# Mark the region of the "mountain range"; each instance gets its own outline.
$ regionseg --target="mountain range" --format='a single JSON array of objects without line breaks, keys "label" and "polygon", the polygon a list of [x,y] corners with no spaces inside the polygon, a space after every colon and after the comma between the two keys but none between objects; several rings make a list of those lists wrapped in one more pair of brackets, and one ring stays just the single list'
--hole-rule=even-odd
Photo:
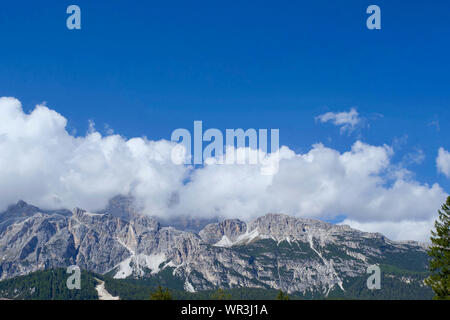
[{"label": "mountain range", "polygon": [[47,270],[76,265],[81,269],[118,280],[123,279],[142,281],[163,275],[182,290],[192,293],[219,288],[235,288],[274,289],[306,297],[344,296],[350,292],[356,295],[368,290],[365,286],[368,266],[376,264],[381,267],[383,274],[381,289],[398,290],[410,294],[416,292],[415,298],[428,298],[431,292],[422,281],[427,275],[428,260],[425,244],[412,241],[397,242],[390,240],[381,234],[358,231],[345,225],[337,225],[311,219],[297,218],[282,214],[269,213],[250,221],[245,222],[238,219],[197,219],[191,218],[164,220],[138,213],[134,208],[132,198],[119,196],[112,199],[104,210],[97,212],[88,212],[81,209],[47,211],[20,201],[0,214],[0,281],[26,275],[41,270]]}]

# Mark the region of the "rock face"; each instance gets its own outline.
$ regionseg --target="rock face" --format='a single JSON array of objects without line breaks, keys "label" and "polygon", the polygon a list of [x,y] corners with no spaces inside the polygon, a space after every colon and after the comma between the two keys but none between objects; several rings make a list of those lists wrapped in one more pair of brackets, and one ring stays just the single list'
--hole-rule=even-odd
[{"label": "rock face", "polygon": [[221,246],[220,241],[222,242],[224,246],[230,245],[238,239],[241,235],[245,234],[247,229],[247,225],[243,222],[237,219],[225,220],[221,222],[207,225],[204,229],[199,232],[200,237],[206,242],[210,244],[215,244],[219,243],[218,246]]},{"label": "rock face", "polygon": [[[73,265],[102,274],[108,273],[116,278],[145,277],[169,269],[171,275],[183,282],[186,290],[195,291],[220,287],[248,287],[281,289],[290,293],[316,291],[326,295],[332,289],[344,290],[349,279],[363,275],[370,264],[387,264],[421,271],[425,270],[427,261],[424,245],[413,242],[402,243],[390,241],[380,234],[366,233],[343,226],[334,225],[315,220],[294,218],[283,214],[267,214],[248,223],[235,219],[209,224],[197,234],[178,230],[172,227],[162,227],[155,218],[136,214],[120,204],[99,213],[91,213],[76,208],[69,216],[65,211],[45,212],[21,202],[17,204],[15,214],[0,214],[0,223],[8,221],[0,232],[0,279],[5,279],[43,269]],[[20,207],[25,208],[21,214]]]},{"label": "rock face", "polygon": [[12,224],[22,221],[27,218],[32,216],[37,213],[40,212],[46,213],[51,215],[56,214],[67,216],[71,216],[71,212],[68,210],[64,210],[44,211],[34,206],[30,205],[23,201],[19,201],[17,204],[9,206],[7,210],[1,213],[0,214],[0,232],[5,231],[6,227]]}]

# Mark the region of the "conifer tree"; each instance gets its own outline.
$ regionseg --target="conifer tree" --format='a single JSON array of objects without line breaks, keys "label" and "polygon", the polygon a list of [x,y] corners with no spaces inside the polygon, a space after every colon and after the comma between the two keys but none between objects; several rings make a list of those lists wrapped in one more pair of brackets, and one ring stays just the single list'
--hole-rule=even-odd
[{"label": "conifer tree", "polygon": [[280,289],[277,295],[276,300],[290,300],[289,295],[286,293],[285,293]]},{"label": "conifer tree", "polygon": [[432,243],[428,250],[428,254],[431,258],[430,263],[430,269],[431,275],[426,280],[426,284],[432,287],[435,294],[434,298],[439,300],[443,299],[450,300],[450,195],[442,206],[441,210],[438,211],[440,217],[435,222],[435,231],[431,231],[432,235],[431,240]]},{"label": "conifer tree", "polygon": [[150,299],[151,300],[173,300],[172,297],[172,296],[167,288],[165,289],[162,288],[161,285],[159,285],[156,291],[151,294]]},{"label": "conifer tree", "polygon": [[230,300],[231,298],[231,294],[227,293],[222,288],[218,288],[211,296],[211,299],[214,300]]}]

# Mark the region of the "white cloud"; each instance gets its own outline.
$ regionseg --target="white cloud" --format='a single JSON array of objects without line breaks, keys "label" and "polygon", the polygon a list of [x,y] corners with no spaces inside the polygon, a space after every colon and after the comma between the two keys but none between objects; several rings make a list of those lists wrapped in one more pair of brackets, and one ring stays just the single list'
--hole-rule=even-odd
[{"label": "white cloud", "polygon": [[165,141],[149,141],[144,138],[126,139],[118,135],[103,136],[95,130],[93,122],[90,122],[90,130],[85,137],[74,137],[66,131],[67,120],[58,113],[39,104],[30,114],[25,114],[18,100],[10,98],[0,98],[0,182],[0,207],[4,209],[8,205],[20,199],[45,208],[72,207],[78,206],[93,210],[102,208],[110,197],[119,194],[133,193],[144,196],[151,195],[150,199],[145,199],[149,211],[156,214],[165,211],[172,192],[181,186],[184,178],[188,169],[172,164],[170,160],[171,142]]},{"label": "white cloud", "polygon": [[363,223],[346,219],[340,224],[346,224],[356,229],[367,232],[380,232],[381,229],[384,235],[391,239],[413,239],[424,242],[429,242],[431,236],[430,231],[434,226],[434,219],[419,221],[407,220],[394,222],[388,221]]},{"label": "white cloud", "polygon": [[316,143],[308,153],[297,154],[284,145],[279,151],[279,172],[274,176],[261,175],[260,165],[221,165],[209,160],[203,168],[194,169],[173,164],[171,160],[171,151],[174,144],[165,140],[151,141],[144,138],[126,139],[118,135],[102,136],[93,126],[85,136],[75,137],[66,131],[67,120],[56,112],[44,106],[38,106],[29,114],[25,114],[18,99],[0,98],[0,210],[20,199],[45,208],[67,207],[71,208],[77,206],[91,210],[101,209],[111,196],[132,193],[144,207],[146,213],[154,215],[169,215],[188,214],[196,216],[218,215],[246,220],[271,212],[281,212],[299,217],[309,217],[323,219],[344,215],[352,225],[388,234],[394,239],[407,239],[426,240],[430,222],[436,215],[437,210],[447,195],[438,184],[422,184],[412,179],[408,171],[400,165],[391,163],[392,148],[387,146],[372,146],[357,140],[349,151],[341,152]]},{"label": "white cloud", "polygon": [[425,154],[422,149],[417,149],[412,152],[406,154],[403,158],[402,163],[406,166],[413,164],[422,164],[425,159]]},{"label": "white cloud", "polygon": [[438,156],[436,160],[436,164],[439,172],[443,173],[446,177],[450,178],[450,153],[443,148],[441,147],[438,152]]},{"label": "white cloud", "polygon": [[[321,144],[316,145],[306,154],[296,154],[285,146],[280,149],[280,162],[278,174],[271,176],[258,175],[258,168],[250,166],[228,166],[212,165],[193,172],[190,182],[180,190],[178,209],[182,212],[206,216],[214,212],[226,217],[253,218],[267,212],[281,212],[300,217],[308,217],[326,219],[342,214],[346,215],[348,220],[366,225],[380,226],[379,232],[388,232],[397,239],[406,239],[427,240],[422,235],[429,233],[429,220],[436,216],[437,211],[447,195],[438,184],[430,186],[410,179],[411,174],[405,174],[406,170],[390,163],[390,158],[393,152],[389,146],[371,146],[358,141],[353,146],[351,150],[343,153],[325,147]],[[420,230],[403,229],[404,222],[415,222]]]},{"label": "white cloud", "polygon": [[349,112],[337,112],[339,113],[330,112],[317,116],[315,120],[319,120],[322,123],[330,122],[335,125],[340,127],[340,133],[342,134],[346,132],[350,132],[354,130],[357,125],[361,122],[359,115],[356,109],[352,108]]}]

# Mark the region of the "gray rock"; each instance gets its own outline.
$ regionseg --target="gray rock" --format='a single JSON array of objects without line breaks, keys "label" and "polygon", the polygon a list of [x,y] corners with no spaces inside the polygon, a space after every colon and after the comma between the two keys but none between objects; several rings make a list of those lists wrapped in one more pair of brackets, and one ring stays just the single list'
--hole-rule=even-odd
[{"label": "gray rock", "polygon": [[62,214],[45,212],[34,207],[25,209],[19,219],[5,227],[0,233],[0,279],[5,279],[43,269],[73,265],[99,273],[110,273],[118,278],[131,277],[144,277],[151,273],[156,273],[165,268],[172,268],[173,276],[185,281],[185,288],[190,291],[226,287],[248,287],[281,289],[290,293],[316,291],[326,294],[335,287],[344,290],[345,279],[363,275],[369,264],[386,262],[394,256],[412,256],[426,264],[424,245],[414,242],[394,242],[379,234],[362,232],[346,226],[334,225],[316,220],[296,218],[281,214],[268,214],[247,223],[236,219],[226,220],[208,225],[197,234],[163,226],[153,217],[139,215],[129,210],[129,206],[116,205],[114,210],[110,209],[97,213],[90,213],[80,209],[74,209],[70,216]]}]

